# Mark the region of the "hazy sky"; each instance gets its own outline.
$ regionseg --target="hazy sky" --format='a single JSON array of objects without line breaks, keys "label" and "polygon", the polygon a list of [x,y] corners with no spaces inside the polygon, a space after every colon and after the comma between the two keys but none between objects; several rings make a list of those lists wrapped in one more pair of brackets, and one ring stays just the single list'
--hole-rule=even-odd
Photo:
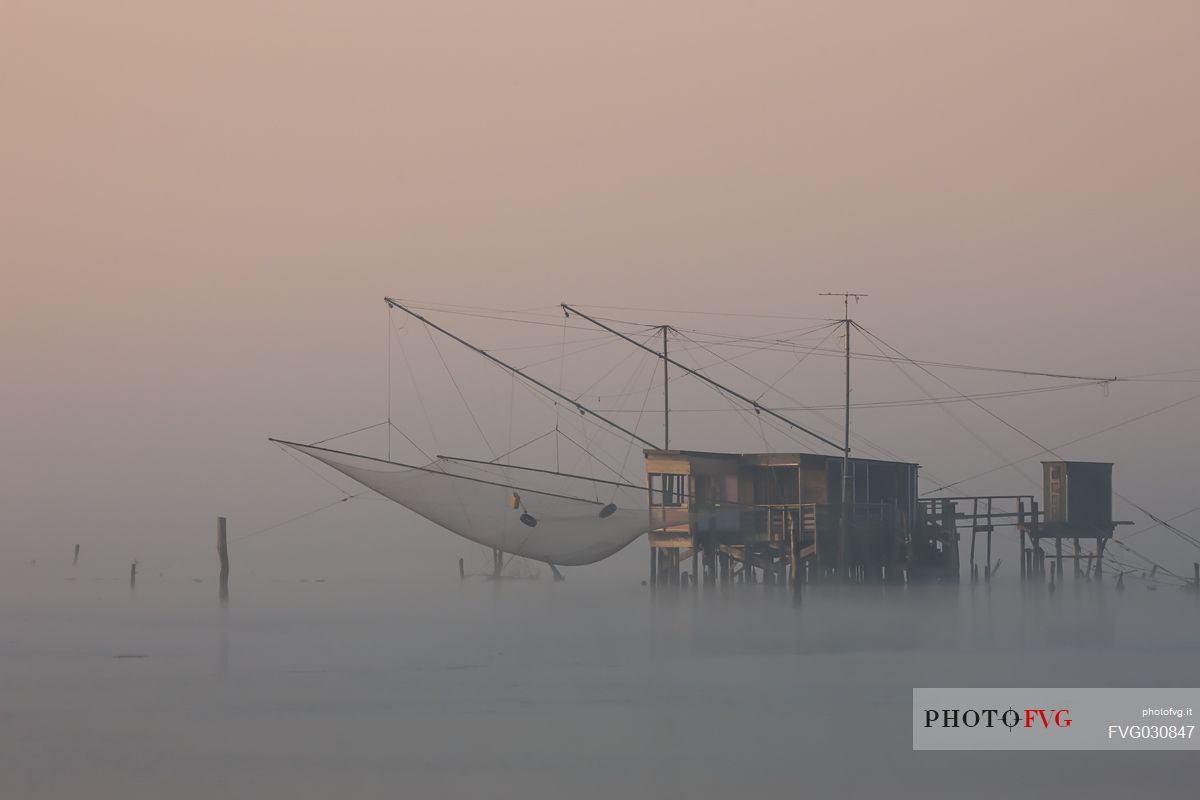
[{"label": "hazy sky", "polygon": [[[825,316],[839,311],[816,293],[846,288],[872,294],[855,315],[916,357],[1109,375],[1200,367],[1196,346],[1200,109],[1195,102],[1200,6],[1191,2],[828,3],[700,2],[267,3],[7,2],[0,8],[0,235],[6,304],[0,322],[2,531],[30,557],[62,557],[81,539],[114,558],[168,558],[197,542],[206,559],[215,515],[228,512],[247,530],[317,506],[332,494],[264,441],[269,434],[312,439],[379,419],[383,404],[384,294],[477,305],[529,308],[565,301]],[[1197,409],[1186,405],[1070,454],[1116,461],[1119,486],[1168,515],[1190,509],[1196,491]],[[1194,385],[1131,387],[1012,408],[1013,419],[1058,442],[1188,395]],[[917,451],[913,457],[947,475],[990,467],[995,459],[941,423],[877,425],[872,436]],[[355,559],[455,551],[432,533],[394,536],[402,512],[381,502],[341,515]],[[324,559],[334,546],[315,526],[294,548]],[[1194,555],[1159,537],[1161,554],[1190,561]],[[874,397],[914,390],[879,380]],[[255,558],[280,557],[264,538]],[[1023,454],[1020,440],[1002,443],[1007,454]]]}]

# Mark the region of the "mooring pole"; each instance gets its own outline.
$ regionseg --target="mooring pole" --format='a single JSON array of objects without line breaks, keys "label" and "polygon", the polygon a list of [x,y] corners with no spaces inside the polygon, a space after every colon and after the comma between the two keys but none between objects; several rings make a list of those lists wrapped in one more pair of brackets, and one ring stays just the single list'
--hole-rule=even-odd
[{"label": "mooring pole", "polygon": [[77,565],[79,555],[80,551],[80,544],[75,544],[74,549],[74,553],[72,565],[74,566]]},{"label": "mooring pole", "polygon": [[1027,568],[1028,556],[1026,552],[1025,533],[1025,508],[1023,500],[1018,500],[1018,527],[1020,543],[1020,579],[1023,583],[1027,578],[1028,569]]},{"label": "mooring pole", "polygon": [[1044,552],[1041,547],[1040,542],[1040,509],[1038,501],[1031,500],[1030,518],[1031,536],[1034,548],[1033,561],[1034,569],[1030,572],[1039,576],[1044,574]]},{"label": "mooring pole", "polygon": [[227,597],[228,593],[229,561],[227,538],[227,519],[222,516],[218,518],[217,543],[217,550],[220,564],[219,583],[219,593],[223,599]]},{"label": "mooring pole", "polygon": [[137,566],[137,562],[136,560],[131,563],[130,572],[130,587],[131,589],[135,587]]},{"label": "mooring pole", "polygon": [[969,559],[971,582],[974,583],[976,579],[975,559],[976,543],[978,528],[978,517],[979,513],[978,504],[978,497],[973,500],[972,529],[972,533]]},{"label": "mooring pole", "polygon": [[793,588],[798,588],[800,581],[799,577],[800,573],[800,567],[797,557],[797,539],[799,535],[799,531],[793,526],[788,535],[788,542],[789,578]]},{"label": "mooring pole", "polygon": [[986,559],[985,582],[990,582],[990,580],[992,569],[992,561],[991,557],[992,553],[992,532],[989,525],[989,529],[986,533]]}]

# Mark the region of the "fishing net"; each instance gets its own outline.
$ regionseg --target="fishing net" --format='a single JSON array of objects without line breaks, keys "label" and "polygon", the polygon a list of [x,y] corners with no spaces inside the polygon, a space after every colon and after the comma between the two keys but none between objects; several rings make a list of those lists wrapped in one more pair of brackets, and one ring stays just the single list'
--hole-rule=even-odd
[{"label": "fishing net", "polygon": [[646,489],[584,477],[506,465],[440,458],[421,466],[402,464],[310,445],[280,442],[322,462],[432,522],[467,539],[507,553],[560,566],[575,566],[597,562],[624,548],[650,529]]}]

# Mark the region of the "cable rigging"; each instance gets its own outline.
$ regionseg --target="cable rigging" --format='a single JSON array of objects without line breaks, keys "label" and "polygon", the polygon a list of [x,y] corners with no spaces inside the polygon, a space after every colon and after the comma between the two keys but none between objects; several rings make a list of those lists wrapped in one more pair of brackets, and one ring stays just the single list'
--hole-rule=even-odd
[{"label": "cable rigging", "polygon": [[[1142,506],[1121,493],[1114,490],[1113,495],[1137,509],[1178,537],[1196,547],[1200,548],[1200,541],[1153,514]],[[1033,437],[987,408],[977,401],[971,400],[972,404],[993,418],[1032,443],[1044,452],[1049,453],[1059,460],[1067,460],[1052,448],[1045,446]],[[873,339],[878,341],[896,353],[902,358],[909,360],[901,351],[885,342],[877,336],[856,323],[858,328]],[[960,394],[957,389],[925,368],[920,368],[925,371],[948,388]],[[1111,541],[1118,541],[1114,536]]]}]

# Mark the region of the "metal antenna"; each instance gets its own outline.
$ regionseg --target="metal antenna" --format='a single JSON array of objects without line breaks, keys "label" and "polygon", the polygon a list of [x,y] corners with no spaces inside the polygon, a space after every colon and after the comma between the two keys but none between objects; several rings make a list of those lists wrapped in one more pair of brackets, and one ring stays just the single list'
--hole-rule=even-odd
[{"label": "metal antenna", "polygon": [[669,397],[669,385],[668,366],[669,362],[668,351],[668,333],[670,326],[665,324],[661,326],[662,334],[662,344],[663,346],[662,357],[664,415],[664,440],[663,449],[668,451],[670,446]]},{"label": "metal antenna", "polygon": [[842,450],[842,506],[838,555],[839,571],[844,576],[849,543],[850,491],[851,486],[849,467],[850,443],[851,362],[850,338],[852,323],[849,313],[849,301],[852,297],[856,302],[869,295],[862,293],[840,292],[819,293],[819,296],[842,297],[844,307],[844,316],[841,320],[845,327],[845,377],[844,442]]}]

